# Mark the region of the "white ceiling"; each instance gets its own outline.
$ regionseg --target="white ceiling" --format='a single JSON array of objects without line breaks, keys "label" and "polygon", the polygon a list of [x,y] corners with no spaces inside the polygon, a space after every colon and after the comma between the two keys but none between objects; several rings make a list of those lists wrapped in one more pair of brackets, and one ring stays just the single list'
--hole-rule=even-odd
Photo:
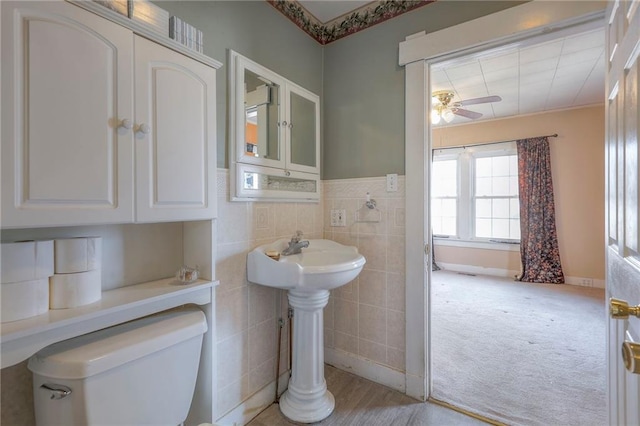
[{"label": "white ceiling", "polygon": [[[454,92],[453,102],[498,94],[503,100],[499,102],[471,105],[462,108],[484,114],[477,121],[604,103],[604,50],[605,38],[604,29],[592,26],[573,29],[560,35],[549,34],[512,45],[449,60],[432,66],[432,91],[447,90]],[[306,10],[324,23],[348,13],[372,2],[351,0],[299,0]],[[469,123],[470,119],[457,116],[451,123],[440,122],[439,126]]]},{"label": "white ceiling", "polygon": [[[484,114],[477,121],[596,104],[604,102],[604,29],[592,29],[588,31],[541,42],[529,40],[526,45],[519,45],[459,58],[432,66],[432,90],[449,90],[455,93],[453,102],[492,95],[499,95],[503,101],[468,106],[463,108]],[[469,118],[457,117],[450,124],[469,122]]]}]

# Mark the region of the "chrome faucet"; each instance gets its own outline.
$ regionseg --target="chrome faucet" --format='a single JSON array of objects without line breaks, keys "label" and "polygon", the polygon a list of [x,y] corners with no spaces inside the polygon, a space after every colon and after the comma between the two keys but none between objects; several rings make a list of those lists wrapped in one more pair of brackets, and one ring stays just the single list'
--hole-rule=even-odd
[{"label": "chrome faucet", "polygon": [[290,255],[297,254],[301,253],[301,249],[304,248],[309,247],[309,240],[301,241],[303,233],[300,231],[296,231],[295,235],[291,239],[287,248],[284,249],[280,254],[286,256]]}]

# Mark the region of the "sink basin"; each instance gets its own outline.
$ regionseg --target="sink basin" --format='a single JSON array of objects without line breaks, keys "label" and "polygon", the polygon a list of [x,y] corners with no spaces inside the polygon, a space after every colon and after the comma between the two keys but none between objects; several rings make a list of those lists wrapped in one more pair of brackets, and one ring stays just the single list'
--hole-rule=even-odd
[{"label": "sink basin", "polygon": [[275,260],[269,257],[264,253],[275,250],[281,252],[288,246],[289,239],[281,239],[269,244],[258,247],[249,253],[247,258],[248,278],[250,282],[276,288],[313,291],[320,290],[330,290],[345,284],[356,278],[367,260],[358,252],[356,247],[342,245],[331,240],[319,239],[309,240],[309,247],[302,249],[301,253],[287,256],[280,256],[280,260]]}]

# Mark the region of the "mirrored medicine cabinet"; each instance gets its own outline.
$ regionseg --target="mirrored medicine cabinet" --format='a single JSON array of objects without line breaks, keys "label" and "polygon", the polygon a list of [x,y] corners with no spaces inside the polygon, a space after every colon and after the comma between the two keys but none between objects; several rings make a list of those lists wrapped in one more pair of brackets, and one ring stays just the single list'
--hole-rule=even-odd
[{"label": "mirrored medicine cabinet", "polygon": [[311,92],[230,49],[229,55],[230,111],[230,146],[229,155],[231,199],[235,201],[319,201],[320,150],[319,144],[320,126],[319,97]]}]

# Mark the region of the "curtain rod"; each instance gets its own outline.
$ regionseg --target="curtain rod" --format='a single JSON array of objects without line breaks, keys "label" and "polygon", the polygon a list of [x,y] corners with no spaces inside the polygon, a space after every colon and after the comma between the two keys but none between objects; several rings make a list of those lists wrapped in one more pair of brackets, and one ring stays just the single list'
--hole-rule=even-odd
[{"label": "curtain rod", "polygon": [[[452,149],[455,149],[480,146],[488,145],[505,143],[510,142],[514,142],[519,139],[513,139],[511,140],[507,140],[495,142],[480,143],[476,144],[456,146],[444,147],[435,147],[431,149],[433,150]],[[527,138],[521,138],[524,139],[538,138],[549,137],[558,137],[557,133],[549,135],[538,136]]]}]

